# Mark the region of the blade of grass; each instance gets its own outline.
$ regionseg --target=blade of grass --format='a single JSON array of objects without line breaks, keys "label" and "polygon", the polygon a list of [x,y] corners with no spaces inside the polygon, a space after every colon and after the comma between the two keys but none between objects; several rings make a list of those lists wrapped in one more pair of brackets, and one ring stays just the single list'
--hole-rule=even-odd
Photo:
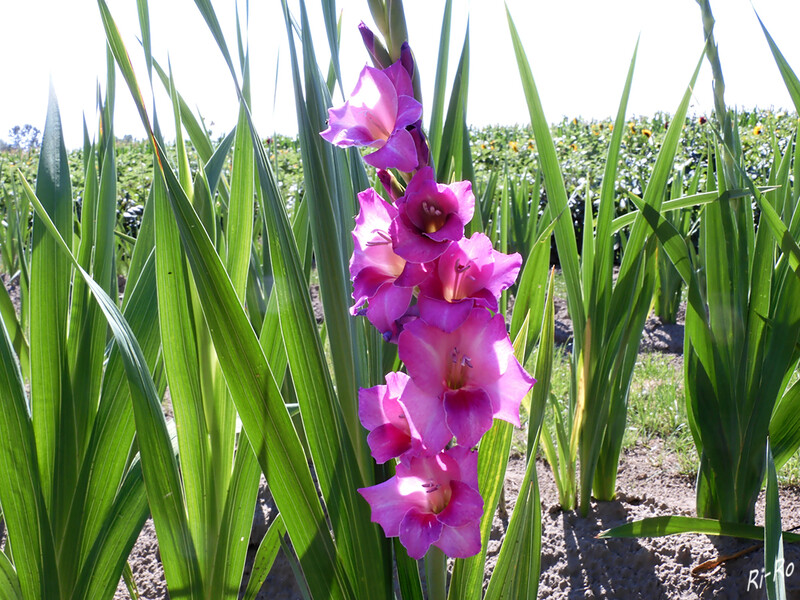
[{"label": "blade of grass", "polygon": [[784,561],[781,520],[777,476],[775,466],[768,441],[766,451],[767,474],[764,537],[765,584],[768,600],[786,600],[786,595],[784,572]]},{"label": "blade of grass", "polygon": [[243,596],[241,600],[255,600],[263,584],[271,569],[275,559],[281,546],[280,541],[287,533],[282,517],[279,513],[272,523],[271,523],[259,546],[254,559],[249,580]]},{"label": "blade of grass", "polygon": [[18,577],[13,565],[4,552],[0,554],[0,597],[3,600],[24,600]]},{"label": "blade of grass", "polygon": [[[49,511],[56,501],[55,482],[55,469],[58,453],[63,443],[59,436],[62,403],[69,403],[70,386],[68,366],[65,362],[66,351],[67,318],[71,272],[70,265],[45,230],[41,217],[37,213],[34,217],[32,237],[30,297],[31,408],[42,493]],[[71,248],[73,227],[72,197],[67,155],[63,140],[58,105],[51,87],[47,117],[40,156],[36,187],[46,210]]]},{"label": "blade of grass", "polygon": [[448,66],[451,26],[452,0],[446,0],[443,13],[437,62],[433,100],[431,107],[431,114],[428,132],[428,139],[433,160],[433,164],[438,164],[442,134],[445,93]]},{"label": "blade of grass", "polygon": [[3,507],[3,518],[6,523],[8,542],[13,549],[19,588],[26,599],[59,597],[59,584],[56,563],[56,552],[42,490],[37,464],[34,431],[25,396],[23,380],[4,321],[0,335],[0,395],[3,399],[3,408],[0,412],[0,461],[15,468],[0,468],[0,502]]},{"label": "blade of grass", "polygon": [[560,261],[566,284],[569,314],[572,320],[576,348],[583,347],[583,333],[585,329],[585,313],[583,309],[583,297],[581,289],[577,245],[570,211],[568,207],[567,196],[554,144],[525,51],[507,5],[506,13],[513,46],[531,119],[531,124],[539,155],[540,166],[544,179],[548,202],[551,206],[551,213],[558,216],[554,232]]},{"label": "blade of grass", "polygon": [[[689,533],[724,536],[748,539],[759,541],[764,540],[764,527],[739,523],[722,522],[718,520],[694,517],[676,516],[662,516],[643,519],[600,532],[596,538],[619,538],[658,537]],[[800,542],[800,535],[789,532],[783,532],[784,541],[794,543]]]}]

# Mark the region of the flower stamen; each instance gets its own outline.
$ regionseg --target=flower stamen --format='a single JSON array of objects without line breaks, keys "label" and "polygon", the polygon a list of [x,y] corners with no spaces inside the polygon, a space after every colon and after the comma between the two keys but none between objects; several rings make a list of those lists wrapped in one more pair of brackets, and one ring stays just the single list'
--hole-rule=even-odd
[{"label": "flower stamen", "polygon": [[368,246],[374,246],[390,244],[392,243],[391,238],[388,233],[382,230],[378,229],[373,229],[372,233],[376,234],[384,241],[375,240],[371,240],[365,243]]},{"label": "flower stamen", "polygon": [[472,362],[470,357],[461,353],[456,346],[451,352],[451,365],[448,371],[446,382],[447,386],[453,390],[462,388],[466,383],[468,378],[469,370],[473,368]]},{"label": "flower stamen", "polygon": [[443,212],[437,204],[425,200],[421,202],[422,215],[425,225],[425,233],[433,233],[439,230],[445,223],[445,217]]}]

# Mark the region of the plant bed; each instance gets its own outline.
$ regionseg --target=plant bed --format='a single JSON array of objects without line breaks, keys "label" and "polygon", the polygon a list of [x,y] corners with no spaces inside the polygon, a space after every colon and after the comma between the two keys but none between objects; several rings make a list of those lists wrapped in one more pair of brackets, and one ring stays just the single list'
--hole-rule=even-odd
[{"label": "plant bed", "polygon": [[[692,478],[681,474],[675,455],[661,440],[655,439],[626,450],[620,465],[617,500],[609,502],[593,502],[589,516],[584,519],[575,512],[564,512],[559,508],[556,488],[547,464],[539,459],[537,466],[541,496],[543,537],[539,597],[559,599],[586,598],[674,599],[707,598],[760,598],[764,596],[762,584],[763,549],[759,547],[714,569],[695,575],[691,571],[701,563],[757,546],[754,541],[690,534],[644,539],[596,539],[597,533],[633,520],[665,515],[694,515],[694,490]],[[166,584],[159,559],[152,521],[148,521],[131,553],[130,560],[141,597],[156,600],[166,598]],[[294,600],[302,597],[288,562],[280,553],[258,597],[279,600]],[[780,492],[782,518],[785,530],[800,523],[800,487],[783,485]],[[250,549],[251,558],[268,521],[277,514],[262,481]],[[790,598],[800,593],[800,545],[785,543],[786,586]],[[510,460],[506,478],[507,511],[512,512],[524,471],[524,458],[516,453]],[[495,518],[487,554],[486,568],[487,580],[494,566],[508,520],[497,514]],[[121,582],[114,600],[124,600],[130,597]],[[756,509],[763,523],[763,492]]]}]

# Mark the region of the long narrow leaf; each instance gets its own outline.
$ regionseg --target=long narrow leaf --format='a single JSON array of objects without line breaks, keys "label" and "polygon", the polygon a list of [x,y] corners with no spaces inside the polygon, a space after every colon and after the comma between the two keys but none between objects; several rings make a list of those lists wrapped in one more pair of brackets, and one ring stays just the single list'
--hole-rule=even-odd
[{"label": "long narrow leaf", "polygon": [[[658,537],[689,533],[726,536],[760,541],[764,539],[764,527],[739,523],[722,522],[714,519],[679,516],[662,516],[643,519],[603,531],[596,536],[600,538],[617,538]],[[784,541],[795,543],[800,542],[800,535],[788,532],[783,532]]]},{"label": "long narrow leaf", "polygon": [[286,528],[281,515],[279,514],[269,527],[259,546],[254,559],[249,581],[243,596],[243,600],[254,600],[262,587],[263,583],[270,571],[280,548],[280,541],[286,534]]},{"label": "long narrow leaf", "polygon": [[9,542],[13,550],[19,587],[27,600],[39,598],[59,597],[54,543],[51,532],[38,470],[33,428],[27,406],[22,378],[7,330],[3,321],[0,336],[0,396],[3,406],[0,412],[0,463],[14,468],[0,468],[0,498]]},{"label": "long narrow leaf", "polygon": [[777,476],[775,466],[769,444],[767,443],[766,455],[767,473],[765,518],[764,535],[765,584],[768,600],[785,600],[786,594],[784,575],[784,566],[782,532]]}]

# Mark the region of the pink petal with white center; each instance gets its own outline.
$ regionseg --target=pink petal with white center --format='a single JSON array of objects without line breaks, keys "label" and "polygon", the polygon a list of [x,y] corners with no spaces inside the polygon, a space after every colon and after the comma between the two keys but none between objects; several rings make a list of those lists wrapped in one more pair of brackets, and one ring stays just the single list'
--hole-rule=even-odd
[{"label": "pink petal with white center", "polygon": [[462,239],[465,224],[471,220],[474,210],[474,199],[469,182],[460,182],[449,185],[437,184],[432,167],[424,166],[417,171],[409,183],[404,196],[398,200],[399,218],[395,220],[391,232],[395,253],[413,262],[426,262],[436,259],[446,248],[445,243]]},{"label": "pink petal with white center", "polygon": [[505,327],[502,315],[491,316],[485,309],[475,307],[461,326],[451,332],[446,332],[421,320],[408,324],[399,339],[399,356],[407,366],[409,374],[421,389],[432,394],[460,388],[481,388],[496,381],[507,368],[509,358],[513,352]]},{"label": "pink petal with white center", "polygon": [[452,341],[443,332],[421,320],[417,320],[407,325],[399,336],[398,345],[399,357],[405,364],[416,385],[428,395],[438,397],[446,388],[444,383],[450,360],[450,352],[452,348]]},{"label": "pink petal with white center", "polygon": [[392,246],[395,253],[411,263],[428,263],[439,257],[447,248],[450,243],[449,241],[435,241],[426,236],[421,234],[405,215],[399,215],[392,223],[389,230],[392,241]]},{"label": "pink petal with white center", "polygon": [[430,233],[432,228],[439,229],[449,215],[459,213],[459,199],[447,186],[436,183],[433,169],[429,167],[423,167],[417,172],[407,186],[405,195],[401,203],[400,210],[408,216],[413,225],[423,232]]},{"label": "pink petal with white center", "polygon": [[321,133],[322,137],[334,145],[345,147],[355,145],[381,147],[395,129],[398,106],[397,92],[393,83],[382,70],[366,66],[362,70],[355,88],[347,102],[341,107],[329,109],[329,128]]},{"label": "pink petal with white center", "polygon": [[413,508],[424,508],[426,504],[424,491],[420,490],[415,494],[404,495],[398,492],[397,476],[394,476],[386,481],[370,487],[361,488],[357,490],[371,506],[371,521],[380,524],[386,537],[397,537],[400,532],[400,523],[407,512]]}]

